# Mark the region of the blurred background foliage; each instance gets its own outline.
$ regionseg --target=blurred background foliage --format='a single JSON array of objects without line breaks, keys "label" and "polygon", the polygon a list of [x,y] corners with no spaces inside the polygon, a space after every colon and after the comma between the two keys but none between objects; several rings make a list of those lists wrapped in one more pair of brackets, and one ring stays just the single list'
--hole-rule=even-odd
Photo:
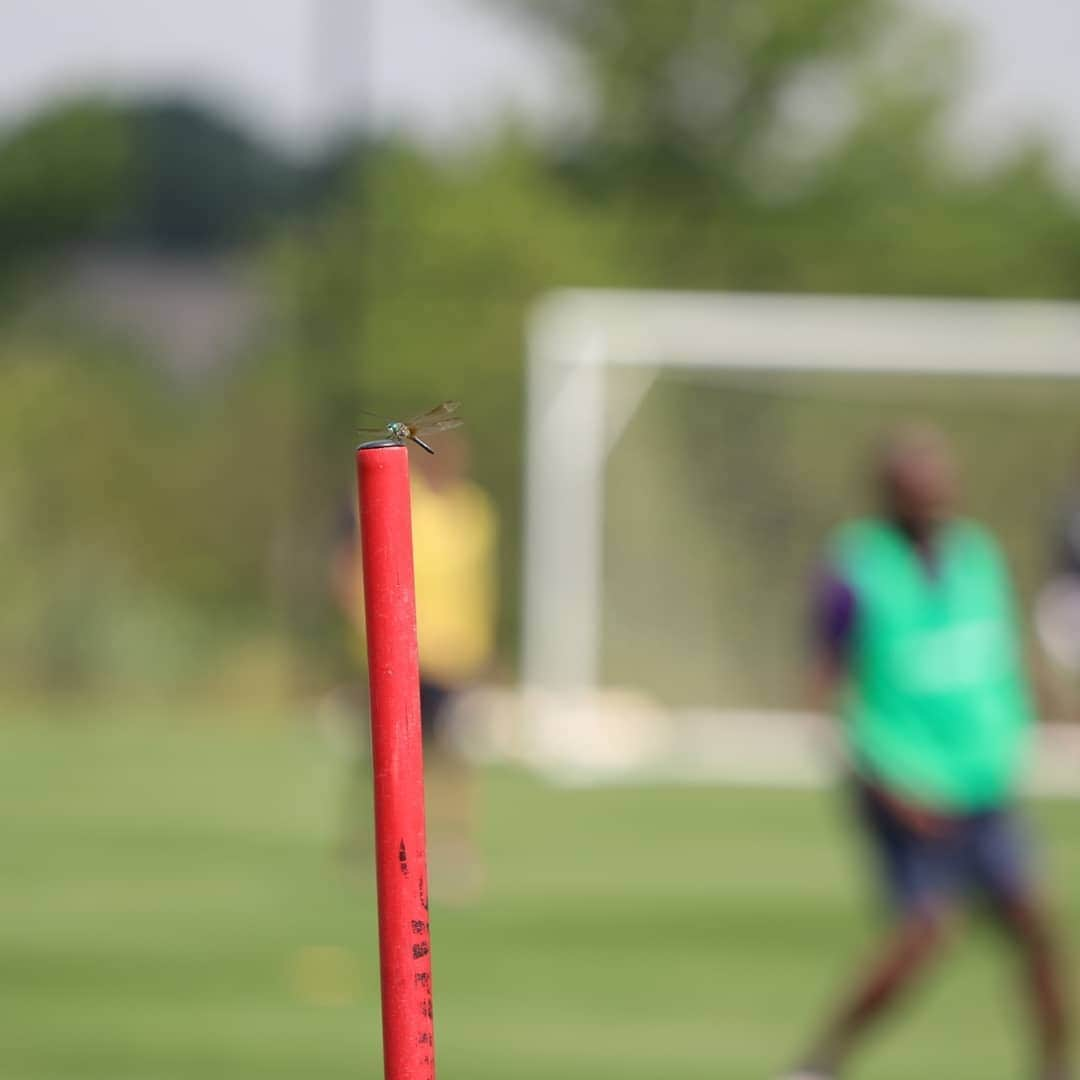
[{"label": "blurred background foliage", "polygon": [[[884,0],[750,0],[721,4],[672,0],[486,0],[558,37],[584,61],[596,98],[589,117],[556,139],[510,119],[484,141],[440,151],[389,132],[357,131],[299,161],[214,109],[195,101],[78,99],[54,105],[0,135],[0,570],[0,683],[10,692],[279,697],[323,685],[351,662],[327,586],[327,557],[351,492],[351,452],[362,408],[394,416],[452,397],[465,401],[478,477],[495,495],[503,515],[503,654],[512,665],[516,641],[523,406],[523,326],[528,307],[549,287],[586,285],[966,296],[1080,297],[1080,204],[1047,143],[1036,137],[993,161],[969,161],[945,136],[949,108],[963,88],[964,46],[953,32]],[[231,297],[220,337],[180,350],[152,284],[160,276],[184,280],[196,305],[199,283],[224,281]],[[128,280],[128,308],[103,312],[87,282],[87,267]],[[754,399],[755,424],[799,423],[791,399],[767,395]],[[738,388],[725,408],[738,415]]]}]

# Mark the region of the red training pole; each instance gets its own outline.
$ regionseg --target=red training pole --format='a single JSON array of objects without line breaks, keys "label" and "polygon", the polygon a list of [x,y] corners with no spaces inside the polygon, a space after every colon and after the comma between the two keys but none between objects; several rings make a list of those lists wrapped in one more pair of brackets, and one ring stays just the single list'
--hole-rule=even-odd
[{"label": "red training pole", "polygon": [[408,450],[394,442],[374,442],[359,447],[356,451],[370,688],[384,1056],[386,1080],[434,1080],[435,1075],[422,744]]}]

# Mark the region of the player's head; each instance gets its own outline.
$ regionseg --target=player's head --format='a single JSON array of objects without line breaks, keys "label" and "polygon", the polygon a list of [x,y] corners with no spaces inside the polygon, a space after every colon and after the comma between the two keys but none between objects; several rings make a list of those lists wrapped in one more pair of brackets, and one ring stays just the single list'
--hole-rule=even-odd
[{"label": "player's head", "polygon": [[952,512],[956,497],[957,480],[955,463],[947,440],[938,429],[927,425],[909,425],[894,431],[883,441],[878,455],[876,480],[880,497],[888,514],[906,525],[916,529],[931,527],[947,518]]}]

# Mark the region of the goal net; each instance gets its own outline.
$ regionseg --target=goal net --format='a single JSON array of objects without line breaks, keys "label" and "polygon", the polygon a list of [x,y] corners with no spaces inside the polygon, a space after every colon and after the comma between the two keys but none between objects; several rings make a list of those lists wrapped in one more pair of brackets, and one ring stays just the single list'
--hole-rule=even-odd
[{"label": "goal net", "polygon": [[1025,606],[1048,574],[1054,506],[1080,463],[1080,307],[1054,303],[930,301],[811,297],[570,292],[550,296],[535,311],[530,330],[523,655],[530,746],[571,771],[810,781],[816,773],[800,734],[799,684],[808,644],[808,595],[829,529],[868,506],[868,461],[881,434],[904,421],[927,421],[944,428],[955,446],[964,482],[963,510],[992,526],[1011,559]]}]

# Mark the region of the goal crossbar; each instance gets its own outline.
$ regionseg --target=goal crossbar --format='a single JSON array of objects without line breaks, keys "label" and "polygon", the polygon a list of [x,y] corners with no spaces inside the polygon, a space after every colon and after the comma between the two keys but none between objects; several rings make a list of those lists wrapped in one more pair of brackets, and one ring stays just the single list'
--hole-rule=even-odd
[{"label": "goal crossbar", "polygon": [[[1037,301],[962,301],[889,298],[568,290],[548,294],[533,308],[527,330],[528,356],[522,674],[525,686],[539,690],[581,692],[596,688],[599,675],[605,459],[658,373],[667,370],[750,370],[762,372],[847,372],[937,375],[1080,377],[1080,304]],[[610,369],[633,370],[638,377],[613,394],[605,376]]]}]

